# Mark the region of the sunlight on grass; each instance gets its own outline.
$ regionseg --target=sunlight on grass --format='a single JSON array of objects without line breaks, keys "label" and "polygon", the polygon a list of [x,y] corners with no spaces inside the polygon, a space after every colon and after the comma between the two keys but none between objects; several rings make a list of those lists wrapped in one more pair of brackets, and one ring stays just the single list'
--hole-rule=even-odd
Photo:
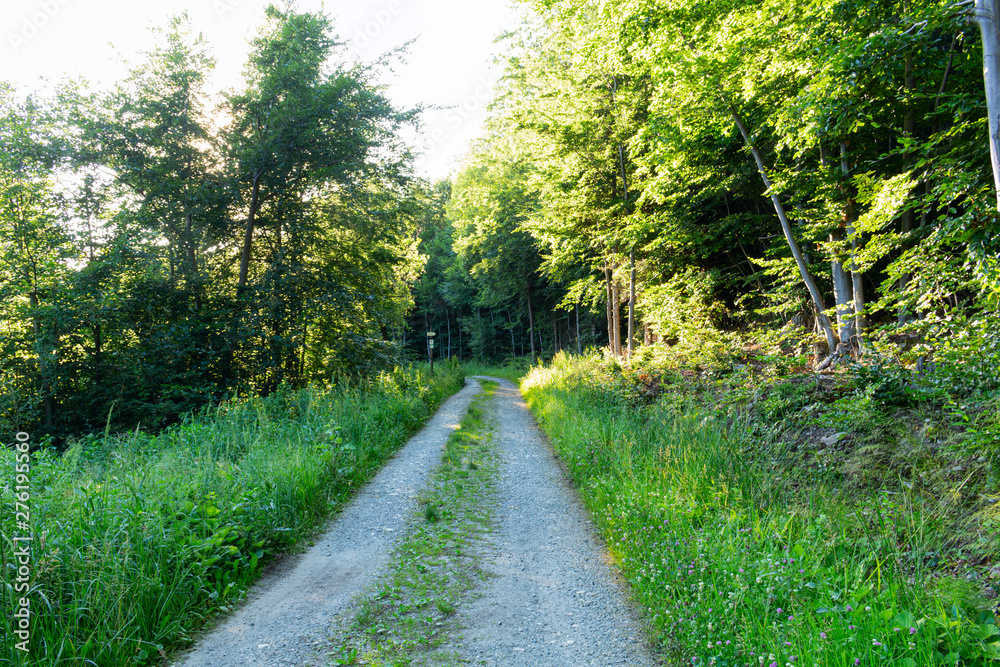
[{"label": "sunlight on grass", "polygon": [[574,358],[558,357],[551,367],[534,369],[521,385],[527,400],[568,467],[632,587],[634,598],[645,612],[657,641],[678,664],[855,666],[860,665],[988,665],[1000,657],[999,632],[971,582],[932,571],[932,562],[947,543],[929,506],[916,497],[878,492],[849,496],[828,482],[782,475],[783,446],[753,438],[739,421],[725,425],[682,403],[654,402],[644,406],[627,402],[612,368],[596,358]]}]

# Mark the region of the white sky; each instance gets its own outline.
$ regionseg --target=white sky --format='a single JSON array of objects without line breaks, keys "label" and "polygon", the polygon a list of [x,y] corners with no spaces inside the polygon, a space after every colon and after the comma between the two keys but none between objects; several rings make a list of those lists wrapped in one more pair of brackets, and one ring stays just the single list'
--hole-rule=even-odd
[{"label": "white sky", "polygon": [[[508,0],[327,0],[298,0],[297,9],[315,11],[325,7],[342,39],[350,44],[350,53],[368,62],[416,37],[409,56],[385,82],[390,85],[389,95],[398,106],[437,105],[451,108],[424,114],[424,134],[414,141],[424,154],[417,162],[417,171],[433,179],[446,177],[467,148],[468,142],[479,134],[484,108],[499,72],[492,64],[497,34],[517,26],[517,11],[508,6]],[[260,24],[266,0],[4,0],[0,21],[0,79],[30,90],[46,88],[40,77],[54,84],[65,75],[86,77],[94,87],[110,86],[125,74],[122,57],[135,63],[142,62],[137,53],[151,46],[150,26],[166,26],[169,16],[186,10],[195,26],[213,48],[217,63],[212,82],[214,89],[238,88],[250,37]]]}]

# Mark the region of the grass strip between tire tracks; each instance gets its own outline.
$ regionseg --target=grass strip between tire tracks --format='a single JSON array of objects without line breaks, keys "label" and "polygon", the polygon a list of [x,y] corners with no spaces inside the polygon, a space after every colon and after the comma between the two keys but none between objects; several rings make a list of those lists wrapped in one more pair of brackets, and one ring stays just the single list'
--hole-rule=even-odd
[{"label": "grass strip between tire tracks", "polygon": [[330,639],[327,664],[384,666],[427,664],[442,665],[455,664],[458,658],[440,647],[459,629],[454,613],[486,575],[480,566],[477,545],[492,528],[492,508],[499,461],[492,443],[493,419],[489,406],[498,384],[482,380],[483,391],[471,404],[459,427],[448,439],[440,466],[433,472],[428,486],[418,497],[418,514],[408,532],[392,554],[389,572],[364,594]]}]

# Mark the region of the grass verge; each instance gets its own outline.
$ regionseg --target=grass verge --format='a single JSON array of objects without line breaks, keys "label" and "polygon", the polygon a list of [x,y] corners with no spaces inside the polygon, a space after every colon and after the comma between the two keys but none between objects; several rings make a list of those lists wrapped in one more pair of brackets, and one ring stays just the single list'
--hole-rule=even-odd
[{"label": "grass verge", "polygon": [[471,404],[458,429],[448,438],[440,466],[433,472],[429,485],[420,495],[419,512],[412,527],[392,554],[389,573],[361,598],[356,609],[330,639],[329,664],[383,666],[431,664],[440,665],[455,664],[456,658],[440,647],[457,628],[454,613],[484,575],[475,547],[492,526],[491,510],[498,466],[496,455],[491,445],[491,418],[487,407],[498,384],[482,381],[483,391]]},{"label": "grass verge", "polygon": [[808,473],[789,475],[786,443],[754,437],[748,424],[736,417],[727,424],[685,401],[649,400],[641,376],[630,396],[622,390],[621,369],[596,358],[557,357],[551,367],[534,369],[521,385],[526,399],[568,467],[615,555],[670,664],[852,667],[860,665],[948,665],[983,666],[1000,664],[1000,634],[975,582],[935,569],[949,541],[934,513],[920,496],[873,488],[847,495],[840,479]]},{"label": "grass verge", "polygon": [[[266,398],[253,398],[226,403],[154,436],[138,434],[80,440],[61,456],[51,451],[36,452],[31,465],[32,578],[29,596],[32,611],[30,652],[25,655],[15,649],[9,610],[14,610],[14,497],[11,483],[2,489],[0,606],[3,635],[0,664],[63,665],[152,665],[166,658],[166,652],[189,643],[193,632],[238,602],[265,562],[309,536],[423,424],[444,398],[461,388],[460,371],[441,369],[432,377],[403,369],[380,375],[362,386],[277,392]],[[0,451],[1,469],[13,471],[13,451]]]}]

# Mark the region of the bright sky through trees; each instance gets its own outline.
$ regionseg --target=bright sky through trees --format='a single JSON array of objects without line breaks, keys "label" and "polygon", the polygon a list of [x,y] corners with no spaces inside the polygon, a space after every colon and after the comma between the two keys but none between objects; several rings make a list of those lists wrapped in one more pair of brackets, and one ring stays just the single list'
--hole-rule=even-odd
[{"label": "bright sky through trees", "polygon": [[[502,31],[516,26],[516,15],[504,0],[366,0],[344,1],[298,0],[299,11],[314,11],[324,7],[333,17],[337,31],[348,44],[350,58],[371,61],[414,38],[407,58],[387,78],[390,98],[403,107],[422,104],[448,108],[427,111],[423,135],[414,141],[423,154],[416,169],[433,178],[446,176],[457,157],[465,151],[468,141],[479,133],[483,109],[491,94],[491,85],[498,73],[491,70],[493,39]],[[151,46],[150,27],[165,27],[170,15],[185,11],[212,46],[218,61],[211,86],[217,90],[238,87],[248,49],[246,40],[261,23],[264,9],[271,0],[159,0],[145,3],[132,0],[6,0],[0,23],[0,78],[30,89],[41,87],[40,76],[54,83],[64,76],[81,76],[102,87],[120,79],[126,71],[120,60],[142,62],[137,53]]]}]

